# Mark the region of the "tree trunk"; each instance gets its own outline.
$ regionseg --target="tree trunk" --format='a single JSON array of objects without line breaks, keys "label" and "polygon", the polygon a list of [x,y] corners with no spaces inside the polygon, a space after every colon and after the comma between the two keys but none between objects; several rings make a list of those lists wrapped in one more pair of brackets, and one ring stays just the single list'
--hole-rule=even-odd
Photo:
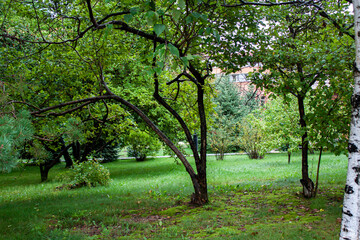
[{"label": "tree trunk", "polygon": [[319,173],[321,160],[322,155],[323,147],[321,147],[320,150],[318,162],[317,171],[316,180],[314,193],[314,197],[316,197],[318,188]]},{"label": "tree trunk", "polygon": [[47,168],[45,164],[40,164],[40,170],[41,178],[41,182],[43,182],[47,180],[48,178],[48,173],[50,169],[51,168]]},{"label": "tree trunk", "polygon": [[287,151],[288,155],[288,164],[290,164],[291,156],[291,152],[289,151]]},{"label": "tree trunk", "polygon": [[73,166],[73,162],[67,148],[66,147],[64,139],[61,136],[60,141],[62,146],[62,150],[66,165],[65,168],[71,168]]},{"label": "tree trunk", "polygon": [[346,183],[344,196],[343,209],[340,239],[360,239],[360,199],[359,195],[360,193],[359,189],[360,169],[360,91],[360,15],[360,0],[353,0],[355,35],[355,45],[356,52],[355,54],[356,58],[354,66],[354,92],[351,100],[352,108],[352,117],[350,126],[350,130],[348,150],[348,167]]},{"label": "tree trunk", "polygon": [[69,168],[73,167],[73,162],[70,155],[67,150],[64,152],[64,156],[63,154],[65,161],[66,165],[65,168]]},{"label": "tree trunk", "polygon": [[57,159],[53,159],[49,161],[44,161],[46,162],[39,165],[40,169],[41,178],[41,182],[47,181],[48,177],[49,170],[54,166],[57,164]]},{"label": "tree trunk", "polygon": [[72,144],[73,156],[76,162],[80,162],[81,156],[81,151],[80,147],[81,147],[79,142],[77,141]]},{"label": "tree trunk", "polygon": [[311,198],[313,197],[314,189],[314,185],[313,181],[309,178],[308,167],[308,149],[309,143],[307,139],[307,132],[306,127],[307,127],[305,119],[305,112],[304,99],[302,96],[298,95],[298,102],[300,121],[300,125],[304,132],[302,136],[302,150],[302,178],[300,181],[303,187],[303,194],[305,198]]},{"label": "tree trunk", "polygon": [[195,185],[193,180],[194,192],[191,197],[191,204],[199,206],[201,206],[209,202],[208,198],[207,185],[206,175],[204,176],[199,176],[195,179]]}]

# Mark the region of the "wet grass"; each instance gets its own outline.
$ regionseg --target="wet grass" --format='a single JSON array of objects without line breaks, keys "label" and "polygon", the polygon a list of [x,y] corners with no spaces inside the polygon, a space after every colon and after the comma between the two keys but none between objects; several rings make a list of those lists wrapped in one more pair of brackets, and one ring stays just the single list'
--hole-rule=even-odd
[{"label": "wet grass", "polygon": [[[110,186],[59,191],[55,189],[59,184],[53,177],[62,172],[64,166],[60,165],[51,170],[49,182],[41,183],[38,168],[32,167],[0,175],[0,239],[338,239],[340,224],[342,197],[346,173],[347,160],[345,156],[324,155],[321,168],[319,193],[316,199],[302,199],[299,180],[301,165],[299,153],[294,155],[291,164],[287,164],[287,154],[271,154],[260,160],[249,160],[245,155],[227,156],[224,161],[216,161],[214,157],[210,157],[208,163],[208,175],[210,203],[202,207],[195,208],[187,204],[192,188],[190,180],[182,166],[175,164],[174,159],[150,159],[145,162],[136,162],[132,160],[122,160],[104,165],[111,170],[112,181]],[[309,166],[311,173],[316,173],[317,155],[310,155]]]}]

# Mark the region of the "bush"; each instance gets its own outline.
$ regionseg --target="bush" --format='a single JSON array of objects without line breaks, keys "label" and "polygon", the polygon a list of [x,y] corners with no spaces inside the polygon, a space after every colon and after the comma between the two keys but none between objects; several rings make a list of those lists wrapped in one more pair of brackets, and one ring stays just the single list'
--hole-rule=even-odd
[{"label": "bush", "polygon": [[157,138],[152,136],[144,131],[137,131],[131,130],[128,136],[127,137],[127,142],[129,145],[127,149],[129,158],[130,157],[135,157],[137,161],[144,161],[148,155],[153,154],[160,150],[161,146],[161,144]]},{"label": "bush", "polygon": [[58,177],[58,179],[64,182],[70,182],[64,185],[58,188],[66,188],[70,189],[82,187],[84,186],[93,187],[100,185],[108,185],[110,181],[110,174],[109,170],[96,161],[87,161],[74,165],[74,169],[70,169]]},{"label": "bush", "polygon": [[240,146],[246,153],[250,159],[262,159],[267,151],[266,146],[266,141],[265,128],[264,123],[261,118],[257,118],[252,114],[247,115],[242,122],[240,127],[242,134],[239,140]]}]

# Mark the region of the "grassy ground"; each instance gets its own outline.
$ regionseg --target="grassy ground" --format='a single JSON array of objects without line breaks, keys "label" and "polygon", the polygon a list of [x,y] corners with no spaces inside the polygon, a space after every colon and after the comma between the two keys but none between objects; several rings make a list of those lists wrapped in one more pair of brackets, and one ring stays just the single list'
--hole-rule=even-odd
[{"label": "grassy ground", "polygon": [[[0,174],[0,239],[122,239],[337,239],[340,227],[341,209],[347,162],[346,156],[324,155],[320,175],[320,190],[316,199],[307,200],[302,198],[299,180],[301,164],[299,154],[293,157],[291,164],[287,164],[287,154],[271,154],[260,160],[249,160],[245,155],[227,156],[224,161],[216,161],[214,157],[210,157],[208,163],[208,175],[210,203],[202,207],[195,208],[187,204],[192,190],[191,183],[183,167],[175,164],[173,159],[150,159],[145,162],[136,162],[132,160],[122,160],[104,165],[111,170],[112,181],[110,186],[59,191],[54,188],[60,184],[54,180],[54,176],[63,171],[63,166],[56,166],[50,173],[50,180],[46,183],[40,183],[39,168],[31,167],[8,174]],[[309,166],[311,172],[316,173],[317,155],[310,155]]]}]

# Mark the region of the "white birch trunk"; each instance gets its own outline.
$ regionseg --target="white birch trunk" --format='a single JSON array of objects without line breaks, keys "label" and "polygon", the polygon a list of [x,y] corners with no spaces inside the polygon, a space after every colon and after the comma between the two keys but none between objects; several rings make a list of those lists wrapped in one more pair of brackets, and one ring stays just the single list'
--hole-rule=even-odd
[{"label": "white birch trunk", "polygon": [[348,169],[345,190],[343,208],[342,220],[340,236],[340,240],[360,240],[360,197],[359,193],[360,175],[360,35],[360,0],[353,0],[355,28],[356,59],[354,66],[354,82],[355,80],[353,96],[351,100],[352,106],[352,116],[350,128],[349,143],[348,149],[349,153],[348,158]]}]

